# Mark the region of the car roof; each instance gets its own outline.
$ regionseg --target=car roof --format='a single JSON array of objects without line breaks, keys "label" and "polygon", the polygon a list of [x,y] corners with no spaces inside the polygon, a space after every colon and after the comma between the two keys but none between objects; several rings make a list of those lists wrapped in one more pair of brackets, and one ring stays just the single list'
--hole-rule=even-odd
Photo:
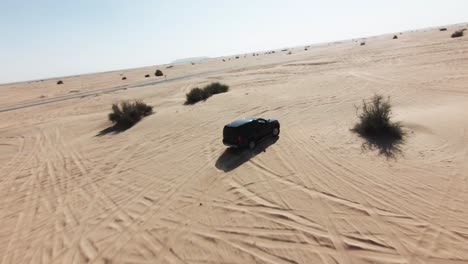
[{"label": "car roof", "polygon": [[245,117],[247,118],[242,118],[234,121],[226,125],[226,126],[231,127],[238,127],[250,122],[254,120],[255,120],[259,119],[255,117]]}]

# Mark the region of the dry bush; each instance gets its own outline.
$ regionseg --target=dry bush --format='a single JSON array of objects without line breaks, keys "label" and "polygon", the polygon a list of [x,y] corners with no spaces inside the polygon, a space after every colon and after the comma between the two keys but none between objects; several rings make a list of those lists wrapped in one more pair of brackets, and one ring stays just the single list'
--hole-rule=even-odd
[{"label": "dry bush", "polygon": [[209,84],[202,89],[197,87],[198,88],[193,88],[190,92],[186,94],[186,100],[185,104],[188,105],[194,104],[200,101],[203,101],[215,94],[224,93],[228,91],[229,90],[229,86],[217,82]]},{"label": "dry bush", "polygon": [[156,69],[155,76],[157,76],[158,77],[163,76],[163,72],[162,71],[158,69],[157,71]]},{"label": "dry bush", "polygon": [[375,96],[371,98],[370,102],[363,101],[363,104],[361,108],[361,112],[358,116],[359,120],[352,129],[353,132],[355,132],[364,137],[384,137],[396,139],[402,139],[403,133],[400,123],[395,123],[390,120],[391,116],[391,110],[390,99],[384,100],[383,96],[379,95],[375,95]]},{"label": "dry bush", "polygon": [[188,105],[194,104],[200,101],[202,101],[206,100],[209,96],[207,92],[203,89],[196,87],[197,88],[193,88],[190,92],[186,94],[186,100],[185,104]]},{"label": "dry bush", "polygon": [[128,128],[134,125],[138,122],[143,118],[153,113],[153,107],[146,104],[141,101],[124,101],[119,104],[112,104],[112,112],[108,115],[109,120],[119,127],[124,128]]},{"label": "dry bush", "polygon": [[456,31],[451,35],[452,38],[456,38],[464,36],[464,31],[467,29],[464,29]]}]

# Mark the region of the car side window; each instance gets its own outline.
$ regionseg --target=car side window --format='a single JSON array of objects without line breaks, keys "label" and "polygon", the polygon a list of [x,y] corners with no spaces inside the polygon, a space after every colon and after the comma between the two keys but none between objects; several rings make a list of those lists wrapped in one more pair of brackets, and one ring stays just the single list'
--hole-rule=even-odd
[{"label": "car side window", "polygon": [[266,120],[262,119],[259,119],[256,121],[260,124],[266,124]]}]

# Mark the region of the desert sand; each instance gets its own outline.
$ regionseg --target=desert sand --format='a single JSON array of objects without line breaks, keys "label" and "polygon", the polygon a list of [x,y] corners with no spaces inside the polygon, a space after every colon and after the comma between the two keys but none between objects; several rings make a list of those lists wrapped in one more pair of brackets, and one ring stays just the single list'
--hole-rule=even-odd
[{"label": "desert sand", "polygon": [[[397,34],[399,38],[394,40],[392,34],[366,38],[366,46],[361,46],[362,39],[292,48],[285,52],[250,54],[209,59],[199,62],[178,64],[168,70],[166,65],[129,70],[4,85],[0,86],[0,141],[0,263],[348,263],[468,263],[468,37],[452,39],[449,34],[465,25],[455,25],[442,32],[435,28]],[[391,96],[394,121],[401,122],[406,133],[403,141],[386,149],[370,145],[349,130],[357,120],[355,106],[376,94]],[[222,129],[226,123],[245,116],[277,117],[281,123],[280,139],[264,141],[254,152],[231,152],[222,143]],[[128,99],[141,99],[154,107],[155,113],[123,133],[100,133],[111,125],[107,118],[112,103]],[[189,89],[218,81],[230,85],[230,91],[192,106],[182,105]],[[167,77],[154,77],[155,69],[161,69]],[[37,105],[46,99],[54,102]],[[173,81],[156,83],[166,78]]]}]

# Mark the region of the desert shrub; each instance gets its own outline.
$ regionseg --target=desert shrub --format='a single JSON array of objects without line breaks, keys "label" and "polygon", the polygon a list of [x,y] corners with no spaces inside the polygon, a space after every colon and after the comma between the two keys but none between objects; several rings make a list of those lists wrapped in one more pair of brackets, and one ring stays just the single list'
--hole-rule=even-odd
[{"label": "desert shrub", "polygon": [[229,90],[229,86],[217,82],[209,84],[202,89],[197,87],[198,88],[193,88],[190,92],[186,94],[186,100],[185,104],[187,105],[194,104],[200,101],[203,101],[215,94],[224,93],[228,91]]},{"label": "desert shrub", "polygon": [[237,59],[239,59],[239,56],[234,57]]},{"label": "desert shrub", "polygon": [[226,92],[230,89],[229,88],[227,85],[222,84],[218,82],[214,82],[216,83],[212,83],[206,86],[204,89],[209,95],[212,95]]},{"label": "desert shrub", "polygon": [[57,85],[59,85],[63,84],[63,81],[61,80],[60,79],[57,83]]},{"label": "desert shrub", "polygon": [[390,99],[384,100],[383,96],[379,95],[375,95],[375,96],[371,98],[370,102],[363,101],[361,112],[358,116],[359,120],[351,130],[355,132],[364,137],[387,137],[397,139],[401,139],[403,135],[402,129],[400,123],[395,123],[390,120],[391,116],[391,110]]},{"label": "desert shrub", "polygon": [[167,69],[172,68],[173,68],[173,65],[168,66],[166,67]]},{"label": "desert shrub", "polygon": [[163,76],[163,72],[162,71],[158,69],[157,71],[156,69],[155,76],[157,76],[158,77]]},{"label": "desert shrub", "polygon": [[439,31],[447,31],[447,28],[440,28]]},{"label": "desert shrub", "polygon": [[186,100],[185,104],[194,104],[200,101],[206,100],[210,95],[203,89],[201,89],[197,87],[198,88],[193,88],[190,92],[186,94]]},{"label": "desert shrub", "polygon": [[465,29],[460,30],[456,31],[450,36],[453,38],[455,38],[462,37],[464,34]]},{"label": "desert shrub", "polygon": [[365,42],[361,42],[360,45],[363,46],[367,44]]},{"label": "desert shrub", "polygon": [[122,80],[127,80],[127,77],[122,77]]},{"label": "desert shrub", "polygon": [[396,35],[394,35],[393,39],[398,39],[398,36]]},{"label": "desert shrub", "polygon": [[287,55],[291,55],[292,53],[290,50],[287,54]]},{"label": "desert shrub", "polygon": [[112,104],[112,112],[108,116],[109,120],[118,126],[124,128],[128,128],[134,125],[138,122],[143,118],[153,113],[153,107],[146,104],[141,101],[124,101],[119,104]]},{"label": "desert shrub", "polygon": [[150,77],[150,75],[148,74],[146,74],[145,77],[146,78]]}]

